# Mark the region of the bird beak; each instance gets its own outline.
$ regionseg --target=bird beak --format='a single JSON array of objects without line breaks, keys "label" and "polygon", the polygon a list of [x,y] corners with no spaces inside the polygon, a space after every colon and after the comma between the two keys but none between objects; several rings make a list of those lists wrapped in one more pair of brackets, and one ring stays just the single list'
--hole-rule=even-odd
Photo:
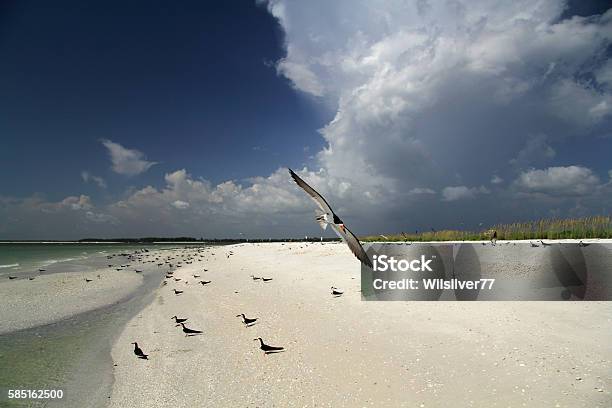
[{"label": "bird beak", "polygon": [[346,233],[346,230],[344,224],[340,224],[339,226],[343,233]]}]

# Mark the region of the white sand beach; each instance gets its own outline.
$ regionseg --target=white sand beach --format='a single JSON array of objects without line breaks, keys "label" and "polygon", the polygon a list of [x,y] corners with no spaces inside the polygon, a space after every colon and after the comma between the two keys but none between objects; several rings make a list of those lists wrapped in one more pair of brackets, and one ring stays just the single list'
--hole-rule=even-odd
[{"label": "white sand beach", "polygon": [[[343,244],[245,244],[205,249],[205,259],[178,269],[173,280],[158,289],[153,302],[129,322],[112,348],[115,380],[109,402],[111,407],[280,406],[313,406],[498,407],[606,407],[611,406],[612,302],[367,302],[360,299],[360,264]],[[203,335],[186,337],[169,317],[175,315],[188,319],[186,326],[204,331]],[[285,347],[285,352],[265,355],[253,340],[260,336],[267,344]],[[149,356],[149,360],[138,359],[133,353],[134,340]],[[246,328],[236,314],[259,318],[255,325]],[[331,297],[330,286],[346,291],[342,297]],[[272,282],[253,281],[249,275],[272,277]],[[204,287],[196,282],[202,279],[213,281]],[[173,287],[185,291],[177,296],[172,291]]]},{"label": "white sand beach", "polygon": [[[34,281],[26,278],[4,281],[0,285],[1,304],[0,311],[0,334],[50,323],[114,303],[129,296],[142,282],[142,275],[135,273],[131,270],[116,271],[112,267],[80,273],[70,272],[35,276]],[[84,280],[90,279],[91,283]]]}]

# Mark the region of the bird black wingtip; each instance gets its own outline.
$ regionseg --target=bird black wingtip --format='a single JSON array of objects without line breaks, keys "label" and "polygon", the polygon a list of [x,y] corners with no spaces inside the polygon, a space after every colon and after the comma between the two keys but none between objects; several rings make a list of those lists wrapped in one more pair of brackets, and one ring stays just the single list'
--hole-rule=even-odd
[{"label": "bird black wingtip", "polygon": [[288,168],[289,173],[292,178],[293,178],[296,182],[298,177],[297,174],[290,168]]}]

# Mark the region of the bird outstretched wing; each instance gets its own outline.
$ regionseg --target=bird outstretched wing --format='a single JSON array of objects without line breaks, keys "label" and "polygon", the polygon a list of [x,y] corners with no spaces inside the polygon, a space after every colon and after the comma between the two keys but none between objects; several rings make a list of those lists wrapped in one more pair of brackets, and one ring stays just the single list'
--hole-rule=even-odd
[{"label": "bird outstretched wing", "polygon": [[[334,223],[331,224],[334,230],[347,244],[353,253],[362,263],[371,268],[373,268],[372,262],[367,255],[356,236],[344,225],[344,231]],[[315,190],[299,177],[296,173],[289,169],[290,175],[294,180],[315,202],[323,212],[333,216],[333,211],[325,199]],[[317,216],[317,220],[323,228],[324,225]]]},{"label": "bird outstretched wing", "polygon": [[334,224],[331,224],[334,230],[347,244],[354,255],[365,265],[373,269],[372,263],[365,251],[361,245],[358,239],[345,225],[343,229]]},{"label": "bird outstretched wing", "polygon": [[331,215],[334,214],[333,211],[325,199],[315,190],[302,179],[294,172],[289,168],[290,175],[299,187],[300,186],[304,190],[319,207],[323,212]]}]

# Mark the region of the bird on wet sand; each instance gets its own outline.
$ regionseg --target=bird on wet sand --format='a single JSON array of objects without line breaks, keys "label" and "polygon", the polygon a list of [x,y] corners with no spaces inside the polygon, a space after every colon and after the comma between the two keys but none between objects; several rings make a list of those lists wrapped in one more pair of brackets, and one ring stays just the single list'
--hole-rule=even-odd
[{"label": "bird on wet sand", "polygon": [[265,282],[267,282],[273,280],[273,278],[268,278],[262,277],[262,281]]},{"label": "bird on wet sand", "polygon": [[336,297],[342,296],[344,292],[343,291],[339,291],[338,288],[332,286],[331,289],[331,294]]},{"label": "bird on wet sand", "polygon": [[199,281],[200,284],[205,285],[209,284],[213,281],[207,281],[203,280],[205,281]]},{"label": "bird on wet sand", "polygon": [[15,276],[9,276],[8,279],[10,280],[17,279],[17,277]]},{"label": "bird on wet sand", "polygon": [[248,327],[254,324],[258,319],[256,318],[248,318],[243,314],[239,314],[235,317],[242,317],[243,323],[244,323],[246,327]]},{"label": "bird on wet sand", "polygon": [[276,353],[284,351],[284,347],[277,347],[268,345],[264,343],[261,337],[259,337],[254,339],[254,341],[259,341],[260,343],[260,348],[266,355],[269,354]]},{"label": "bird on wet sand", "polygon": [[253,280],[259,280],[262,278],[258,277],[254,276],[255,275],[249,275],[251,276]]},{"label": "bird on wet sand", "polygon": [[139,347],[137,342],[130,343],[134,345],[134,353],[138,358],[143,359],[147,359],[148,361],[148,355],[144,354],[144,353],[140,347]]},{"label": "bird on wet sand", "polygon": [[316,219],[322,229],[324,229],[329,225],[340,238],[345,241],[351,251],[362,263],[370,268],[373,268],[372,262],[364,250],[356,236],[347,228],[342,220],[337,216],[323,197],[289,168],[289,172],[294,181],[307,193],[320,209],[320,212]]},{"label": "bird on wet sand", "polygon": [[175,315],[176,316],[171,317],[171,319],[174,319],[176,324],[181,323],[182,323],[188,320],[188,318],[179,318]]},{"label": "bird on wet sand", "polygon": [[176,326],[180,325],[182,327],[182,331],[185,333],[186,337],[190,336],[194,336],[200,334],[204,333],[203,332],[198,330],[188,328],[183,324],[185,323],[180,323]]},{"label": "bird on wet sand", "polygon": [[175,295],[179,295],[183,293],[183,291],[178,290],[174,289],[173,290],[175,294]]},{"label": "bird on wet sand", "polygon": [[92,282],[92,279],[85,278],[85,280],[84,278],[85,282],[90,283],[88,282]]}]

